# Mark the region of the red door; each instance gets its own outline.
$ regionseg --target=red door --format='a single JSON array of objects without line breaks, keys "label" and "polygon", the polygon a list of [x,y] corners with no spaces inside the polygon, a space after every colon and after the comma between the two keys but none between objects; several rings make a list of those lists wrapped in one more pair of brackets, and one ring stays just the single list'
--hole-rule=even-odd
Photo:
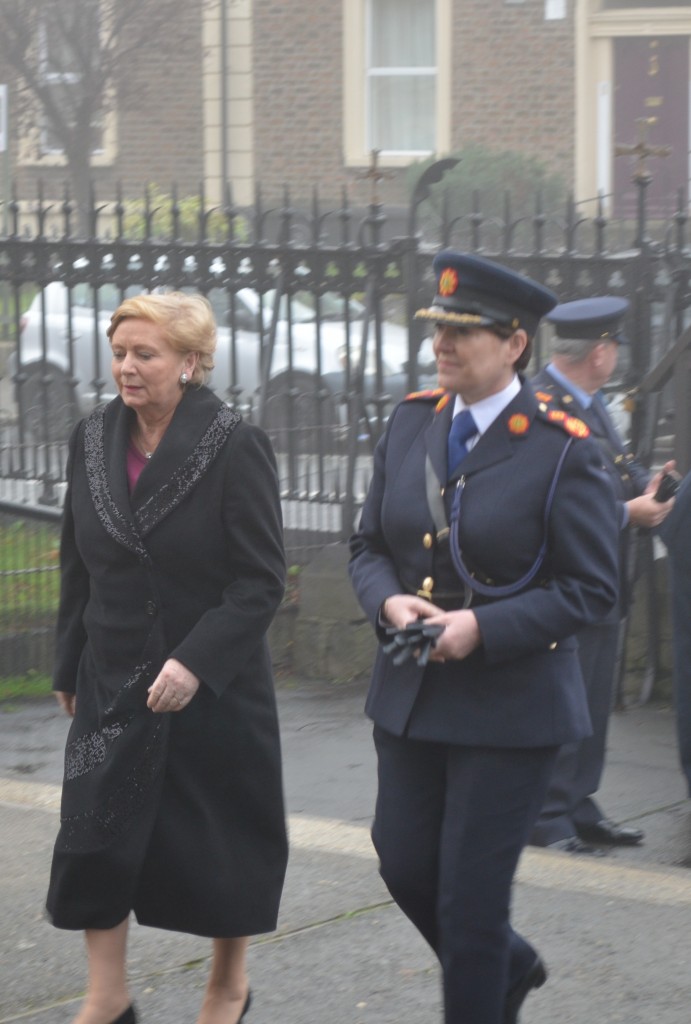
[{"label": "red door", "polygon": [[[672,153],[668,157],[650,156],[645,161],[647,169],[652,175],[652,181],[647,190],[647,212],[649,218],[666,218],[676,210],[678,189],[683,186],[684,196],[688,195],[689,156],[689,37],[662,37],[618,38],[614,40],[614,144],[636,144],[639,139],[638,118],[646,118],[648,122],[644,137],[649,146],[672,146]],[[631,180],[637,165],[636,157],[621,155],[614,158],[614,216],[634,218],[637,208],[637,191]]]}]

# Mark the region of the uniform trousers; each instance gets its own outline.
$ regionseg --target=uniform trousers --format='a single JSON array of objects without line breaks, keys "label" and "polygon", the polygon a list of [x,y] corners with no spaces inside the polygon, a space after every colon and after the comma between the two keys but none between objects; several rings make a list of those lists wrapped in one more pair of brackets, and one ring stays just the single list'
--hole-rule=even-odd
[{"label": "uniform trousers", "polygon": [[372,838],[379,857],[381,874],[393,898],[434,950],[442,966],[445,1024],[503,1024],[506,995],[535,962],[536,952],[510,925],[511,888],[518,860],[542,805],[558,747],[518,748],[472,747],[397,737],[375,725],[374,739],[378,757],[378,792]]},{"label": "uniform trousers", "polygon": [[560,749],[546,799],[530,840],[536,845],[545,846],[576,835],[580,827],[592,825],[604,818],[604,813],[593,797],[600,785],[605,763],[608,727],[613,703],[614,686],[621,624],[617,621],[589,626],[578,633],[579,650],[578,655],[587,695],[588,707],[592,725],[592,735],[576,743],[566,744]]}]

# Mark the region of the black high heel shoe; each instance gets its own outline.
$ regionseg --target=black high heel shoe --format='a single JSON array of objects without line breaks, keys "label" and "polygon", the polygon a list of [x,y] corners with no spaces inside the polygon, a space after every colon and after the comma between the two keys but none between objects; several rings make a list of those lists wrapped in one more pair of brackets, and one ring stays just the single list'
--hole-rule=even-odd
[{"label": "black high heel shoe", "polygon": [[133,1003],[117,1018],[110,1024],[136,1024],[136,1017]]},{"label": "black high heel shoe", "polygon": [[238,1019],[238,1024],[240,1023],[248,1012],[251,1006],[252,998],[252,994],[251,989],[248,989],[247,996],[242,1010],[239,1018]]}]

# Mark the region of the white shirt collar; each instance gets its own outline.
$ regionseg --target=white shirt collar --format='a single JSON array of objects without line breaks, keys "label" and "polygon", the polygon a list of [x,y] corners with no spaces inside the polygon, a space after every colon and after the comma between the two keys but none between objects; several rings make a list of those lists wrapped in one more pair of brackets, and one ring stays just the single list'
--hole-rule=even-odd
[{"label": "white shirt collar", "polygon": [[560,384],[569,392],[573,394],[583,409],[588,409],[592,403],[593,399],[593,395],[585,391],[577,385],[564,374],[560,371],[550,362],[546,368],[547,372]]},{"label": "white shirt collar", "polygon": [[471,412],[478,428],[478,435],[467,444],[468,449],[472,447],[477,440],[489,427],[496,418],[521,390],[521,382],[516,374],[507,387],[471,405],[466,405],[458,394],[455,398],[454,416],[467,407]]}]

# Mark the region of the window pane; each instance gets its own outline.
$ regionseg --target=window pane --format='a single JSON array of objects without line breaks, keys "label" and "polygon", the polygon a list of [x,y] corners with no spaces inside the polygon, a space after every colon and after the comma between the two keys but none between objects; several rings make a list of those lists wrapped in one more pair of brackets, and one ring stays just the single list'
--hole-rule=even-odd
[{"label": "window pane", "polygon": [[411,76],[395,75],[370,78],[370,107],[371,121],[369,147],[384,151],[423,152],[435,152],[435,76]]},{"label": "window pane", "polygon": [[435,52],[435,0],[370,0],[370,67],[428,67],[436,65]]},{"label": "window pane", "polygon": [[59,5],[54,4],[43,13],[43,31],[45,66],[45,72],[49,74],[69,74],[80,73],[82,68],[97,54],[99,43],[99,12],[98,3],[72,0],[62,0]]},{"label": "window pane", "polygon": [[[54,104],[60,109],[66,122],[72,127],[75,122],[75,104],[79,102],[82,88],[80,82],[58,81],[47,84],[51,91]],[[50,121],[45,119],[42,140],[42,147],[44,152],[53,153],[63,153],[63,144],[54,131]],[[91,152],[102,152],[104,143],[104,130],[103,119],[101,115],[97,115],[91,129]]]}]

